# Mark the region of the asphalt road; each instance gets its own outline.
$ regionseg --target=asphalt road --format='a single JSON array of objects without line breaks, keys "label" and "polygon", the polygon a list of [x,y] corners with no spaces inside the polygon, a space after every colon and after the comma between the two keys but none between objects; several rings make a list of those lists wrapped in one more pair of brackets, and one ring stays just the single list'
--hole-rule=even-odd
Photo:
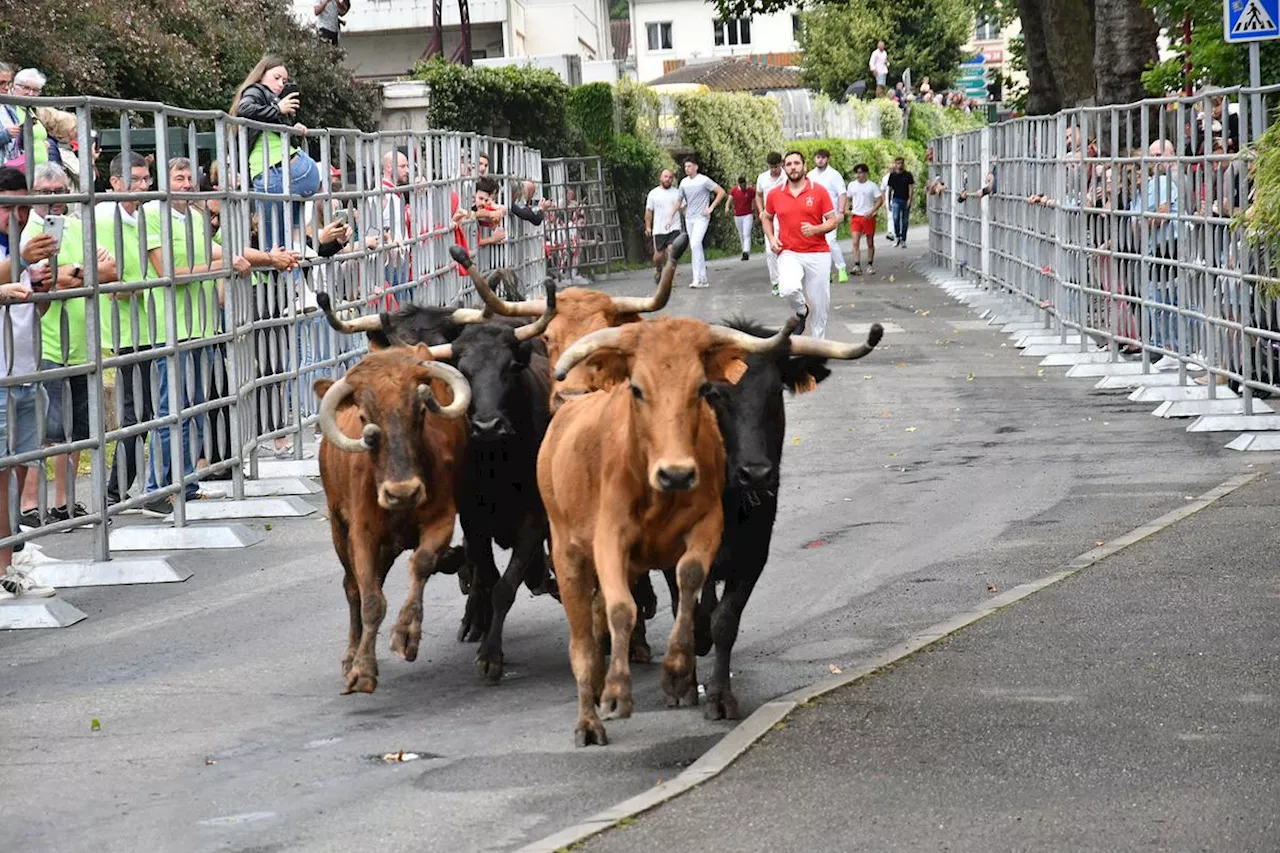
[{"label": "asphalt road", "polygon": [[967,628],[882,672],[802,707],[717,778],[582,846],[581,853],[627,853],[631,851],[849,851],[987,853],[1112,853],[1116,851],[1274,851],[1280,848],[1280,698],[1275,687],[1280,670],[1280,577],[1274,563],[1280,476],[1262,478],[1142,542]]},{"label": "asphalt road", "polygon": [[[504,851],[552,833],[679,772],[732,726],[704,721],[699,709],[664,709],[655,665],[636,667],[636,715],[610,724],[608,748],[574,749],[575,694],[562,615],[555,601],[521,595],[506,626],[507,679],[488,688],[471,665],[475,648],[454,641],[463,601],[452,577],[429,582],[420,658],[411,665],[389,656],[384,632],[379,645],[380,683],[374,695],[339,696],[347,612],[326,523],[319,514],[304,520],[272,520],[264,543],[239,552],[186,553],[173,560],[195,573],[186,584],[67,590],[64,597],[91,617],[70,629],[0,634],[0,771],[6,803],[2,849],[29,851],[349,851]],[[883,249],[878,275],[837,286],[829,337],[861,340],[870,321],[884,322],[889,332],[873,356],[842,366],[814,393],[791,401],[780,510],[770,563],[745,615],[733,671],[744,712],[973,605],[997,589],[1040,577],[1066,559],[1164,512],[1260,461],[1221,449],[1227,438],[1186,434],[1184,424],[1150,417],[1155,404],[1133,404],[1019,356],[1007,339],[907,269],[921,257],[923,232],[910,250]],[[667,310],[713,319],[736,312],[781,323],[787,312],[769,293],[762,259],[715,261],[709,290],[678,289]],[[76,532],[49,545],[51,553],[85,555],[88,541]],[[406,590],[402,559],[387,582],[392,615]],[[642,273],[608,286],[620,293],[645,293],[651,279]],[[663,614],[649,632],[659,654],[671,621]],[[380,756],[403,749],[425,756],[411,763],[386,764]]]}]

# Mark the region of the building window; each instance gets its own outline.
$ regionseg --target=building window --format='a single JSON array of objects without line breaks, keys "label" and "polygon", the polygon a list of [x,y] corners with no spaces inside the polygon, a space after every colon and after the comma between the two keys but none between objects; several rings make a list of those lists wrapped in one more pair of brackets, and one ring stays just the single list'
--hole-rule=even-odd
[{"label": "building window", "polygon": [[792,14],[792,26],[793,40],[799,43],[802,29],[802,20],[800,14]]},{"label": "building window", "polygon": [[747,45],[751,44],[750,23],[750,18],[733,18],[725,20],[720,20],[713,22],[714,32],[714,42],[717,47]]},{"label": "building window", "polygon": [[998,18],[994,16],[989,17],[987,16],[979,15],[976,20],[975,29],[975,40],[980,41],[986,41],[995,40],[1000,37],[1000,26]]},{"label": "building window", "polygon": [[656,22],[646,24],[648,50],[652,51],[669,50],[673,49],[672,32],[672,22]]}]

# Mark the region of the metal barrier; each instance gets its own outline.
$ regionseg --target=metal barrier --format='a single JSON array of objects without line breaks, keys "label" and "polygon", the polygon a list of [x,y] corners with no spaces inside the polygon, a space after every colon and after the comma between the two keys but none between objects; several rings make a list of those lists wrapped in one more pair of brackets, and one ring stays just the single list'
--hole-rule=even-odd
[{"label": "metal barrier", "polygon": [[[9,287],[0,319],[5,442],[0,470],[27,473],[24,496],[11,495],[5,517],[14,522],[24,501],[29,527],[0,530],[0,549],[87,524],[93,528],[91,564],[108,561],[116,551],[239,546],[255,540],[243,525],[189,527],[188,521],[282,514],[280,508],[256,506],[251,498],[290,491],[263,487],[258,477],[290,471],[288,462],[271,471],[262,453],[290,461],[297,473],[315,467],[303,458],[318,416],[312,380],[339,373],[360,356],[366,342],[332,331],[317,308],[316,294],[327,293],[340,313],[392,310],[407,303],[441,304],[473,293],[447,252],[456,239],[468,242],[483,267],[509,266],[533,292],[546,276],[543,229],[506,214],[505,209],[542,170],[540,154],[516,142],[454,132],[376,133],[329,129],[300,132],[205,111],[87,97],[33,99],[4,96],[24,114],[22,165],[30,191],[7,192],[2,210],[13,260],[6,282],[31,284],[34,293],[24,301]],[[64,168],[45,164],[31,107],[50,106],[76,114],[81,187],[68,182]],[[20,269],[18,247],[59,225],[63,234],[55,260]],[[90,133],[93,128],[119,129],[119,169],[92,161]],[[110,524],[122,512],[165,510],[172,501],[172,528]],[[498,181],[488,209],[476,186],[484,173]],[[141,133],[155,146],[143,160],[133,139]],[[202,487],[231,501],[200,501]],[[49,498],[46,465],[52,461],[55,497]],[[333,240],[344,225],[351,230],[345,244]],[[215,139],[212,157],[196,143]]]},{"label": "metal barrier", "polygon": [[1280,85],[1255,90],[1236,88],[1125,105],[1067,110],[1055,116],[1017,119],[932,141],[929,210],[930,252],[937,263],[1012,301],[1012,310],[1053,331],[1069,362],[1102,364],[1091,375],[1164,373],[1182,387],[1198,372],[1202,392],[1165,394],[1164,399],[1198,401],[1186,411],[1226,416],[1194,425],[1197,430],[1280,428],[1280,417],[1256,417],[1271,410],[1254,396],[1280,394],[1280,317],[1266,286],[1278,278],[1270,247],[1250,239],[1242,220],[1254,200],[1251,152],[1280,93]]},{"label": "metal barrier", "polygon": [[558,279],[567,282],[595,273],[609,273],[611,264],[623,259],[623,246],[616,205],[599,157],[549,158],[543,161],[546,197],[555,204],[547,213],[545,224],[546,248],[550,270]]}]

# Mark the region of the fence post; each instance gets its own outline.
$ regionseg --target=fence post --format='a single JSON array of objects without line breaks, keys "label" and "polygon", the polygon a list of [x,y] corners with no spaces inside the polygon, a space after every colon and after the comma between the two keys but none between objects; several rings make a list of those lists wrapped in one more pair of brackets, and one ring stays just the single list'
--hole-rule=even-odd
[{"label": "fence post", "polygon": [[[995,200],[984,197],[983,190],[986,185],[986,177],[990,169],[990,163],[992,135],[996,130],[991,127],[985,127],[980,130],[980,165],[979,169],[978,204],[980,219],[980,267],[981,279],[985,285],[992,282],[990,266],[990,208]],[[1008,293],[1006,288],[1000,286],[999,291]]]},{"label": "fence post", "polygon": [[959,174],[957,138],[954,134],[947,138],[946,148],[950,162],[950,173],[948,177],[947,185],[950,191],[950,247],[949,256],[951,269],[957,272],[961,271],[957,259],[958,203],[956,194],[956,188],[959,183]]}]

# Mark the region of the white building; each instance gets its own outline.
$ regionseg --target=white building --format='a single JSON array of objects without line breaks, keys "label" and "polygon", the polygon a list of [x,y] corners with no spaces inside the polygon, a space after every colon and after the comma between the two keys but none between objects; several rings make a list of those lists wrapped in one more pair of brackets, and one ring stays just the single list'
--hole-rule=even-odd
[{"label": "white building", "polygon": [[637,80],[647,82],[687,63],[732,57],[753,56],[764,65],[799,65],[798,44],[799,18],[795,10],[742,19],[720,20],[713,5],[699,0],[631,0],[631,48]]},{"label": "white building", "polygon": [[[607,0],[468,0],[473,59],[575,54],[585,62],[612,59]],[[355,0],[344,20],[340,42],[357,77],[371,79],[390,79],[407,75],[432,43],[432,0]],[[458,0],[442,0],[443,54],[450,57],[461,43]],[[293,0],[294,17],[306,24],[314,24],[314,0]]]}]

